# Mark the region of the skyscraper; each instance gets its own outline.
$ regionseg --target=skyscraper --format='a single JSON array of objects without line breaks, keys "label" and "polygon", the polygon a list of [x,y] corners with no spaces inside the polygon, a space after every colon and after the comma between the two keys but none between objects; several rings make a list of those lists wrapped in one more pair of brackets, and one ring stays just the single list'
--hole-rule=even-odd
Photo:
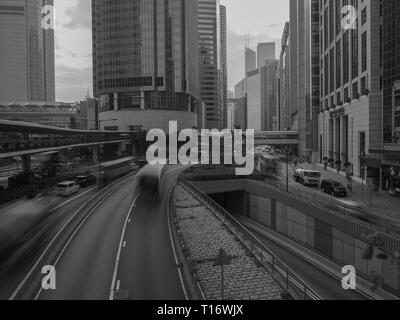
[{"label": "skyscraper", "polygon": [[382,0],[383,24],[382,55],[383,77],[383,119],[382,123],[383,135],[383,143],[381,148],[376,148],[370,151],[381,157],[382,165],[382,173],[384,177],[382,185],[384,189],[392,187],[388,183],[387,175],[391,167],[394,167],[396,171],[400,172],[400,53],[398,49],[400,45],[400,34],[398,31],[400,27],[400,1],[392,0]]},{"label": "skyscraper", "polygon": [[205,108],[205,122],[202,127],[209,129],[220,129],[223,122],[223,100],[222,102],[223,76],[221,66],[221,37],[220,9],[219,0],[198,0],[198,24],[199,36],[200,58],[200,92],[201,100],[204,104]]},{"label": "skyscraper", "polygon": [[276,54],[275,51],[275,43],[273,42],[270,42],[266,43],[259,43],[257,47],[257,67],[259,68],[265,65],[265,61],[267,60],[271,60],[275,59]]},{"label": "skyscraper", "polygon": [[247,45],[245,48],[245,74],[256,69],[257,67],[257,65],[256,52],[249,47]]},{"label": "skyscraper", "polygon": [[97,0],[92,2],[93,36],[93,64],[94,94],[99,100],[100,120],[117,119],[117,123],[112,123],[121,130],[132,130],[157,128],[168,129],[168,120],[177,120],[179,129],[197,126],[197,106],[199,93],[198,82],[198,28],[193,22],[197,20],[197,0],[181,0],[153,1],[143,0],[117,1]]},{"label": "skyscraper", "polygon": [[227,128],[227,115],[228,99],[227,66],[227,16],[226,7],[220,4],[220,60],[221,64],[220,66],[222,74],[222,105],[223,113],[222,122],[220,126],[221,130]]},{"label": "skyscraper", "polygon": [[273,59],[269,60],[267,59],[265,62],[265,66],[260,68],[261,74],[261,101],[263,109],[263,131],[277,131],[277,112],[276,108],[277,90],[277,79],[276,77],[277,73],[278,61]]},{"label": "skyscraper", "polygon": [[4,104],[9,103],[14,103],[55,102],[55,77],[54,54],[54,30],[42,28],[42,10],[45,5],[53,5],[53,0],[0,0],[0,102]]},{"label": "skyscraper", "polygon": [[289,23],[288,21],[285,25],[282,37],[281,44],[281,49],[278,68],[277,77],[277,130],[289,130],[291,127],[291,119],[289,103],[289,36],[290,30]]},{"label": "skyscraper", "polygon": [[276,78],[278,62],[277,60],[266,60],[264,63],[265,65],[255,70],[248,73],[247,82],[247,126],[249,129],[253,129],[257,131],[271,131],[276,130]]},{"label": "skyscraper", "polygon": [[[290,99],[292,119],[292,123],[297,123],[297,128],[299,135],[299,155],[307,157],[311,160],[318,161],[318,123],[319,105],[318,101],[319,91],[319,54],[318,50],[319,46],[319,16],[317,13],[319,9],[319,0],[306,0],[302,1],[294,0],[290,0],[290,39],[289,43],[290,53],[289,63],[290,75],[289,85],[290,89]],[[294,115],[297,119],[293,119]]]}]

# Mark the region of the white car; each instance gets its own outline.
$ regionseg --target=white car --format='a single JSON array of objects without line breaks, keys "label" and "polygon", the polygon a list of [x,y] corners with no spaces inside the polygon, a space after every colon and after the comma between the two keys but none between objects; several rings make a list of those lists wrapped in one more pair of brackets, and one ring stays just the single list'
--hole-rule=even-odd
[{"label": "white car", "polygon": [[321,173],[317,171],[307,170],[301,169],[297,169],[295,173],[294,174],[294,180],[297,182],[301,183],[305,186],[308,185],[315,186],[319,186],[320,183]]},{"label": "white car", "polygon": [[58,190],[58,194],[67,197],[78,192],[80,188],[79,184],[77,182],[73,181],[64,181],[66,182],[62,182],[57,185]]}]

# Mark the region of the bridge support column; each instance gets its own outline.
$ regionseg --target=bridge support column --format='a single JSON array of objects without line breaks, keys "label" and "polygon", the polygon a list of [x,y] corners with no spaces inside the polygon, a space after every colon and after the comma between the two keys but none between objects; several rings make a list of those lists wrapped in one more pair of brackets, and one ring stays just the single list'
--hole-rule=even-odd
[{"label": "bridge support column", "polygon": [[117,148],[117,153],[120,158],[122,156],[123,144],[124,143],[118,143]]},{"label": "bridge support column", "polygon": [[31,155],[23,155],[22,158],[22,168],[24,173],[31,172]]},{"label": "bridge support column", "polygon": [[131,150],[130,151],[132,156],[136,156],[137,152],[137,146],[135,142],[132,142],[131,146]]},{"label": "bridge support column", "polygon": [[92,151],[93,161],[94,163],[98,163],[99,161],[99,153],[98,146],[92,146]]}]

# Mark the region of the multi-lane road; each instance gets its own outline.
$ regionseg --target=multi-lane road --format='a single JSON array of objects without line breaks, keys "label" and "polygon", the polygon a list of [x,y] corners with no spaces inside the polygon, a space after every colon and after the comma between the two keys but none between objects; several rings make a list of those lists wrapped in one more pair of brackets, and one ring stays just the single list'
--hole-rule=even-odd
[{"label": "multi-lane road", "polygon": [[[163,193],[161,197],[156,196],[147,190],[141,190],[135,175],[121,183],[91,208],[86,217],[73,232],[54,262],[56,273],[56,290],[41,290],[35,293],[35,299],[161,299],[170,300],[187,298],[185,289],[170,237],[167,213],[168,192],[173,186],[177,177],[184,167],[166,167],[163,179]],[[19,262],[20,270],[9,270],[1,279],[0,294],[3,299],[15,296],[26,274],[51,237],[50,234],[41,246],[35,250],[35,254],[27,255]],[[53,217],[60,217],[58,223],[53,223],[53,233],[74,210],[87,200],[79,198],[56,211]]]}]

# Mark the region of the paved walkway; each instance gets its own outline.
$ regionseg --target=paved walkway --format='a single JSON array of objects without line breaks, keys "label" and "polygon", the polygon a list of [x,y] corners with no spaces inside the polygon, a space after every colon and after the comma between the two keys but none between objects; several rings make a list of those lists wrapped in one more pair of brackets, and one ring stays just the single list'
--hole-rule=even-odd
[{"label": "paved walkway", "polygon": [[197,200],[184,188],[178,185],[175,192],[178,223],[180,227],[184,241],[195,264],[200,283],[204,291],[206,298],[210,300],[221,299],[221,266],[214,266],[214,261],[222,247],[231,259],[231,264],[224,267],[224,300],[283,300],[284,290],[271,274],[250,254],[235,235],[231,233],[225,225],[205,206]]},{"label": "paved walkway", "polygon": [[[372,192],[372,198],[370,189],[364,184],[363,186],[356,177],[353,181],[353,186],[352,190],[351,195],[355,198],[361,203],[367,206],[371,209],[390,216],[395,217],[400,219],[400,197],[396,196],[392,196],[386,191],[382,191]],[[319,164],[316,165],[304,163],[300,166],[305,169],[317,170],[321,172],[322,179],[331,179],[340,182],[345,186],[347,186],[347,182],[346,180],[345,173],[341,172],[342,173],[338,174],[336,169],[328,168],[325,171],[323,165]]]}]

